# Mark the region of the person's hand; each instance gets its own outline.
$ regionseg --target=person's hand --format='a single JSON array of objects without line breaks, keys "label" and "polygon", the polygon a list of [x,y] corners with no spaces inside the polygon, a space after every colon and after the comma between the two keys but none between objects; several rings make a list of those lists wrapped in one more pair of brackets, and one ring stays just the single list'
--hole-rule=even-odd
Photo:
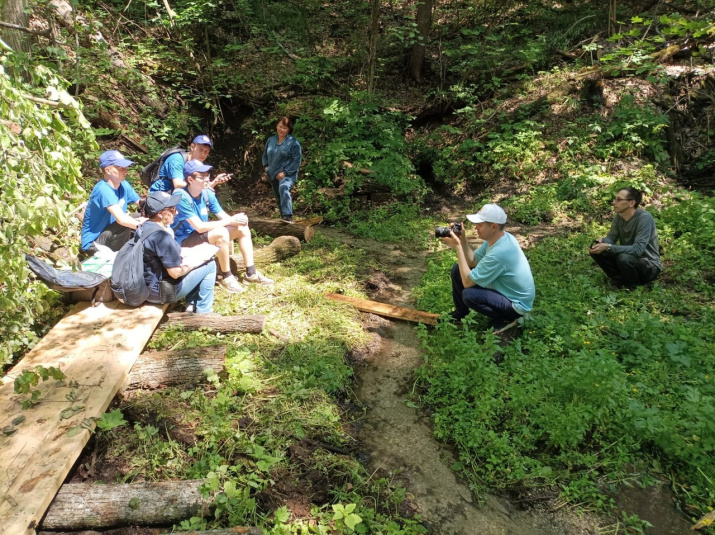
[{"label": "person's hand", "polygon": [[264,170],[263,179],[268,180],[269,180],[268,171],[269,168],[268,167],[264,167]]},{"label": "person's hand", "polygon": [[276,180],[280,181],[281,180],[286,177],[285,172],[281,172],[276,175]]},{"label": "person's hand", "polygon": [[212,189],[213,190],[216,186],[224,183],[230,180],[233,176],[232,174],[226,173],[220,173],[209,183],[208,187]]},{"label": "person's hand", "polygon": [[[467,234],[465,224],[464,222],[461,222],[461,232],[457,235],[462,245],[463,244],[467,244]],[[450,223],[450,229],[453,229],[455,223]]]},{"label": "person's hand", "polygon": [[456,235],[453,231],[450,230],[450,236],[441,238],[440,239],[441,242],[450,247],[455,248],[461,247],[460,237]]},{"label": "person's hand", "polygon": [[605,243],[602,242],[600,238],[594,242],[590,248],[590,252],[593,254],[600,254],[606,251],[610,248],[611,244]]},{"label": "person's hand", "polygon": [[240,226],[248,225],[248,218],[245,213],[237,213],[232,216],[232,221]]}]

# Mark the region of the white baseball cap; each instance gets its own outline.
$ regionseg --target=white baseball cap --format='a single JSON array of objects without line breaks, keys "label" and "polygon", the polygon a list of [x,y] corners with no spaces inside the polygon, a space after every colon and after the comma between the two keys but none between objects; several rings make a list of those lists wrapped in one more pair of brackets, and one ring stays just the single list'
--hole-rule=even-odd
[{"label": "white baseball cap", "polygon": [[473,223],[490,222],[490,223],[505,224],[507,220],[507,216],[502,208],[495,204],[485,204],[477,214],[471,214],[466,216],[469,221]]}]

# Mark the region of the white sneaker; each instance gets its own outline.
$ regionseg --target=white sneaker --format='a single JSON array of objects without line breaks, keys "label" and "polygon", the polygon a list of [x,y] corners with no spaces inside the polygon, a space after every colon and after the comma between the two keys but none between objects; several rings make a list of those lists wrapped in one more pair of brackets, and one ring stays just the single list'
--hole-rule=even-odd
[{"label": "white sneaker", "polygon": [[231,293],[243,293],[245,290],[238,282],[237,278],[233,275],[220,279],[219,283],[224,289]]},{"label": "white sneaker", "polygon": [[193,304],[189,303],[190,304],[187,304],[185,312],[188,313],[194,313],[195,309]]},{"label": "white sneaker", "polygon": [[258,271],[256,271],[252,276],[244,275],[243,279],[243,283],[247,285],[250,284],[255,284],[270,285],[274,284],[274,280],[267,277]]}]

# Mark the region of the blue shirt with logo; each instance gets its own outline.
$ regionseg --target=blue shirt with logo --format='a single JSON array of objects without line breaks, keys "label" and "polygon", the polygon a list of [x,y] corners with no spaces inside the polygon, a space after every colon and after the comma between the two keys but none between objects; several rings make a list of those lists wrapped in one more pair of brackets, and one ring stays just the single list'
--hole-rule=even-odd
[{"label": "blue shirt with logo", "polygon": [[173,226],[176,241],[180,244],[195,230],[187,220],[197,215],[202,222],[207,222],[209,219],[209,213],[219,214],[223,210],[216,197],[215,193],[210,189],[206,188],[201,193],[198,198],[194,198],[187,190],[183,189],[176,190],[182,195],[181,200],[177,206],[177,212]]},{"label": "blue shirt with logo", "polygon": [[139,196],[126,179],[120,183],[119,187],[116,191],[107,180],[102,179],[95,186],[90,194],[83,221],[81,235],[81,249],[86,250],[115,219],[106,208],[117,204],[125,214],[129,204],[138,202]]}]

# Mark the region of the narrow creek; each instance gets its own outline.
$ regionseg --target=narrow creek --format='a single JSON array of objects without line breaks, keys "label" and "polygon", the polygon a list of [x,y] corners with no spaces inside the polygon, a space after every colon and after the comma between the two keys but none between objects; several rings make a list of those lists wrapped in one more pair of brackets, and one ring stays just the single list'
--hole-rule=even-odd
[{"label": "narrow creek", "polygon": [[[490,495],[482,496],[482,504],[478,503],[468,486],[457,477],[450,467],[456,460],[453,452],[434,438],[429,419],[406,404],[414,381],[414,370],[424,362],[414,325],[403,321],[380,320],[380,347],[356,371],[358,386],[356,392],[358,399],[368,408],[360,427],[359,438],[369,456],[369,469],[391,473],[405,482],[406,489],[418,515],[432,534],[449,535],[556,535],[597,533],[596,524],[570,513],[548,514],[518,510],[503,499]],[[420,281],[426,269],[427,252],[404,250],[402,246],[390,245],[346,236],[332,228],[325,233],[348,244],[352,247],[364,249],[377,258],[389,284],[373,293],[372,299],[406,307],[415,307],[411,291]]]},{"label": "narrow creek", "polygon": [[[452,450],[434,438],[430,420],[407,404],[414,382],[415,371],[424,361],[414,325],[406,322],[375,317],[375,324],[369,328],[380,335],[379,348],[367,357],[364,364],[356,368],[357,383],[356,396],[368,408],[360,426],[359,437],[369,458],[369,468],[374,471],[391,473],[404,482],[410,499],[422,521],[432,535],[585,535],[609,532],[618,533],[626,528],[621,522],[548,502],[534,502],[534,507],[526,510],[495,495],[482,495],[480,504],[469,488],[450,467],[457,461]],[[380,271],[374,278],[378,283],[372,288],[371,299],[404,307],[416,307],[411,289],[418,285],[426,270],[428,252],[354,237],[335,229],[325,228],[320,231],[350,247],[364,250],[377,261]],[[673,507],[673,496],[660,486],[643,489],[634,485],[620,488],[614,501],[631,514],[635,513],[654,526],[645,532],[652,535],[674,535],[690,533],[688,520]],[[445,273],[445,285],[450,283]]]}]

